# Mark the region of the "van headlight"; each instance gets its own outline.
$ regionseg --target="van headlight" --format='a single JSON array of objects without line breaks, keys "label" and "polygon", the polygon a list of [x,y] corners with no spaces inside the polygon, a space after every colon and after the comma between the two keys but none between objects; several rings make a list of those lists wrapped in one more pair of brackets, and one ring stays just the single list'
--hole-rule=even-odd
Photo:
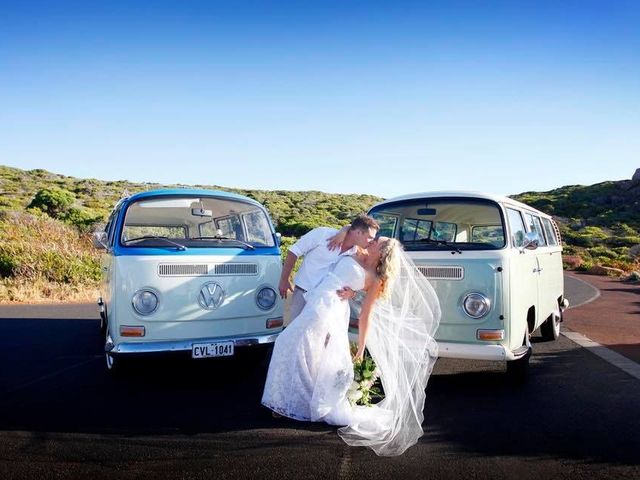
[{"label": "van headlight", "polygon": [[259,308],[266,310],[271,309],[274,305],[277,299],[277,295],[274,289],[270,287],[265,287],[260,289],[256,297],[256,302]]},{"label": "van headlight", "polygon": [[468,293],[464,298],[462,303],[464,312],[469,316],[475,319],[480,318],[484,316],[489,312],[491,303],[489,299],[485,296],[479,293]]},{"label": "van headlight", "polygon": [[147,289],[142,289],[137,291],[134,295],[132,299],[132,305],[134,309],[138,314],[143,315],[149,315],[153,313],[157,308],[159,302],[157,294],[151,290]]}]

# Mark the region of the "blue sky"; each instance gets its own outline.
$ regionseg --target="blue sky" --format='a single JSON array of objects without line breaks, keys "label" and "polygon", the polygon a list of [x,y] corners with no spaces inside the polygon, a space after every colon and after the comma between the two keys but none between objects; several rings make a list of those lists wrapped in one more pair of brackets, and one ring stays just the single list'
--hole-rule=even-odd
[{"label": "blue sky", "polygon": [[101,179],[216,185],[231,187],[375,194],[386,197],[427,190],[472,189],[506,194],[630,178],[640,162],[640,1],[545,1],[335,2],[164,1],[0,2],[0,164],[26,169],[41,168],[68,175]]}]

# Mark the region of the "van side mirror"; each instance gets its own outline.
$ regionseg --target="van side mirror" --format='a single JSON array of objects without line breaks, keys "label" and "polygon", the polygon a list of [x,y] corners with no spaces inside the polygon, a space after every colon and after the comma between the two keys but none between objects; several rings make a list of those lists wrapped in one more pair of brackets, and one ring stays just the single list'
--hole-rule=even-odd
[{"label": "van side mirror", "polygon": [[93,233],[92,239],[94,247],[98,249],[103,249],[107,250],[108,248],[108,242],[107,233],[103,231],[98,231]]},{"label": "van side mirror", "polygon": [[282,237],[281,233],[277,232],[276,231],[275,236],[276,246],[280,247],[281,243],[281,237]]},{"label": "van side mirror", "polygon": [[537,232],[527,232],[525,235],[523,244],[522,249],[534,250],[538,248],[540,240]]}]

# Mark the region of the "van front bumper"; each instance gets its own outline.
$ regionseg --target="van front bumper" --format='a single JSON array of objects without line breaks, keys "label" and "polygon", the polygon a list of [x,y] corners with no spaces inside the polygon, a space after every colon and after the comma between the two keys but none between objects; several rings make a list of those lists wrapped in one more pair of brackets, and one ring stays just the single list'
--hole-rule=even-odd
[{"label": "van front bumper", "polygon": [[105,345],[105,352],[112,354],[133,354],[156,353],[188,351],[192,350],[194,344],[225,342],[233,341],[235,347],[248,347],[260,345],[265,345],[274,343],[280,332],[262,335],[240,336],[221,337],[203,338],[182,340],[139,342],[125,342],[114,344],[109,337]]},{"label": "van front bumper", "polygon": [[517,360],[525,356],[528,352],[528,348],[522,347],[514,351],[508,349],[501,345],[476,345],[446,342],[438,342],[439,351],[438,356],[444,358],[451,358],[477,360],[498,361],[512,361]]}]

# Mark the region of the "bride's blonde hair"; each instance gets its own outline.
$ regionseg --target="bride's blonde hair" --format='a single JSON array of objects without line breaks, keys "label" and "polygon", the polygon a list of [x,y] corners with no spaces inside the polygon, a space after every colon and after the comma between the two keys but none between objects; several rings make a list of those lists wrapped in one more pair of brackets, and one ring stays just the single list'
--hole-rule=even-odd
[{"label": "bride's blonde hair", "polygon": [[380,241],[384,242],[380,249],[380,257],[376,269],[376,273],[378,277],[382,282],[382,288],[380,294],[380,298],[387,298],[390,292],[389,289],[399,272],[400,268],[399,250],[402,248],[401,243],[397,240],[392,238],[388,238]]}]

